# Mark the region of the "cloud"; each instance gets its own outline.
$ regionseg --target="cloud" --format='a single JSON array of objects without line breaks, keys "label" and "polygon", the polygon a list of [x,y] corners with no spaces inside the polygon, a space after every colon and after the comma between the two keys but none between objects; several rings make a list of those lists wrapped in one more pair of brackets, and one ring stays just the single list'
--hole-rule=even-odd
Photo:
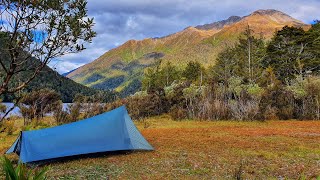
[{"label": "cloud", "polygon": [[54,60],[50,62],[49,65],[51,68],[61,73],[61,74],[77,68],[80,66],[84,65],[84,63],[77,63],[68,61],[64,61],[62,62],[58,60]]},{"label": "cloud", "polygon": [[280,0],[209,0],[144,0],[88,0],[88,15],[95,18],[95,25],[94,29],[98,34],[91,44],[86,45],[87,49],[80,53],[64,56],[54,61],[58,72],[63,73],[90,62],[102,55],[107,51],[118,46],[131,39],[135,39],[139,40],[150,37],[160,37],[177,32],[189,26],[194,26],[213,22],[225,19],[233,15],[244,16],[249,14],[258,9],[276,9],[288,14],[297,19],[301,20],[306,23],[310,23],[314,20],[320,17],[320,13],[319,9],[320,5],[320,0]]}]

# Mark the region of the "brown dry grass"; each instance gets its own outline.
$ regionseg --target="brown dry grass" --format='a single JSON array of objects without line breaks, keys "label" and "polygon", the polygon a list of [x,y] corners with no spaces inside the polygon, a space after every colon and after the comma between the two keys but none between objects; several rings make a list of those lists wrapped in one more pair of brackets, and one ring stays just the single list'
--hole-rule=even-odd
[{"label": "brown dry grass", "polygon": [[[320,121],[280,121],[258,122],[245,122],[223,121],[214,122],[200,121],[173,121],[169,117],[163,116],[135,123],[147,140],[154,146],[155,151],[151,152],[138,152],[105,156],[96,158],[83,158],[59,163],[51,164],[50,170],[48,174],[50,179],[106,179],[106,177],[113,179],[232,179],[241,162],[243,164],[242,177],[249,179],[278,179],[282,178],[293,179],[305,178],[310,179],[316,179],[320,174]],[[2,153],[14,140],[15,136],[7,136],[1,135],[0,139],[1,144],[0,149]],[[146,130],[144,126],[147,121],[149,126]]]}]

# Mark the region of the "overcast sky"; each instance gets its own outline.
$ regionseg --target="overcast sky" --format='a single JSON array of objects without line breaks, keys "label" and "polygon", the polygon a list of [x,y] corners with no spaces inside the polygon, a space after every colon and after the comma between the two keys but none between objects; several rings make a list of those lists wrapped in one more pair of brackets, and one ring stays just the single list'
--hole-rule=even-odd
[{"label": "overcast sky", "polygon": [[109,50],[118,46],[131,39],[139,40],[150,37],[161,37],[181,30],[189,26],[195,26],[201,24],[210,23],[228,18],[233,15],[241,16],[245,16],[258,9],[276,9],[288,14],[297,19],[301,20],[306,23],[311,23],[316,19],[320,19],[320,0],[88,0],[88,13],[90,17],[94,17],[96,23],[94,29],[97,33],[97,37],[93,39],[93,43],[86,45],[87,49],[80,53],[67,55],[55,60],[51,62],[50,66],[54,68],[60,73],[64,73],[90,62],[102,55]]}]

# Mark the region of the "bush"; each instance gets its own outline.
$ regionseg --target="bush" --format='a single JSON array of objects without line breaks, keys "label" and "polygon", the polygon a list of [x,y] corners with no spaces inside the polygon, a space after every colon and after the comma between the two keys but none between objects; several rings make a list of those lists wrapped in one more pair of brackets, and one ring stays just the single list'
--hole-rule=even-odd
[{"label": "bush", "polygon": [[268,112],[269,114],[271,109],[273,113],[277,113],[275,115],[271,115],[283,120],[294,119],[295,117],[294,113],[295,109],[295,99],[293,93],[282,88],[283,87],[276,87],[268,88],[263,94],[261,98],[261,100],[259,106],[262,115],[264,115],[260,118],[264,118],[263,116],[269,116]]},{"label": "bush", "polygon": [[2,159],[2,165],[6,180],[42,180],[46,179],[46,174],[48,170],[48,168],[39,169],[34,171],[35,170],[28,169],[26,165],[21,163],[19,163],[15,168],[12,162],[7,158],[4,156]]},{"label": "bush", "polygon": [[278,111],[279,110],[275,107],[271,107],[270,105],[268,106],[267,106],[263,114],[263,118],[262,116],[261,119],[268,120],[277,120],[279,119],[277,115]]},{"label": "bush", "polygon": [[6,105],[5,105],[1,103],[2,101],[0,98],[0,121],[5,118],[6,117],[4,117],[7,110],[7,109]]},{"label": "bush", "polygon": [[24,126],[22,130],[25,131],[36,130],[50,127],[52,126],[49,124],[47,124],[43,122],[38,122],[35,120],[32,121],[26,125]]},{"label": "bush", "polygon": [[169,112],[169,114],[172,118],[172,119],[176,120],[180,120],[188,118],[188,112],[187,110],[180,107],[172,107]]},{"label": "bush", "polygon": [[8,136],[9,135],[12,135],[15,130],[15,128],[14,124],[15,124],[13,120],[4,120],[0,125],[0,132],[6,132]]},{"label": "bush", "polygon": [[227,103],[219,99],[215,99],[211,100],[207,97],[204,97],[202,102],[200,103],[202,107],[202,109],[197,115],[199,119],[216,120],[229,119],[230,117],[230,111]]},{"label": "bush", "polygon": [[75,102],[73,103],[68,105],[68,114],[69,112],[68,117],[68,121],[73,122],[77,121],[78,120],[79,120],[80,113],[82,106],[83,105],[79,102]]},{"label": "bush", "polygon": [[0,113],[4,113],[8,110],[7,109],[6,105],[2,104],[0,99]]},{"label": "bush", "polygon": [[320,77],[317,77],[311,76],[304,79],[298,78],[292,80],[290,85],[285,88],[292,93],[293,93],[295,100],[295,113],[297,118],[300,119],[310,119],[319,120],[320,118],[320,103],[319,105],[320,99]]},{"label": "bush", "polygon": [[161,115],[159,114],[163,113],[161,105],[161,101],[160,97],[155,94],[147,94],[149,95],[139,97],[135,96],[136,97],[130,97],[128,100],[128,110],[130,114],[134,119],[138,119],[142,118],[157,115]]},{"label": "bush", "polygon": [[51,113],[55,107],[61,103],[60,96],[60,94],[59,94],[53,90],[48,89],[44,88],[46,89],[34,90],[31,92],[24,95],[23,97],[20,101],[19,105],[21,113],[25,119],[31,120],[35,118],[38,120],[44,117],[46,113]]},{"label": "bush", "polygon": [[231,101],[229,104],[230,109],[232,116],[235,120],[254,120],[259,112],[259,102],[258,102],[254,100],[244,101],[239,100],[237,101]]},{"label": "bush", "polygon": [[83,118],[87,118],[100,114],[104,112],[104,105],[98,102],[94,102],[90,103],[85,103],[82,105],[82,109],[81,113],[83,114]]},{"label": "bush", "polygon": [[53,116],[57,124],[61,124],[68,123],[69,121],[68,114],[69,116],[68,112],[61,109],[62,110],[58,109],[60,110],[55,110],[53,114]]}]

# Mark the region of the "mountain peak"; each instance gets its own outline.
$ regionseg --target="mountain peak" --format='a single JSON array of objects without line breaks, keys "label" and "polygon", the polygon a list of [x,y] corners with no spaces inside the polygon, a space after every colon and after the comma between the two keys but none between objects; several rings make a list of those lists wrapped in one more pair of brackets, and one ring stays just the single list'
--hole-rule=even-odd
[{"label": "mountain peak", "polygon": [[[261,9],[254,12],[247,16],[243,17],[243,19],[251,18],[251,20],[255,20],[254,19],[257,21],[260,19],[261,22],[266,20],[267,19],[270,21],[275,22],[282,25],[284,24],[289,25],[303,26],[305,25],[303,22],[296,19],[287,14],[277,10],[272,9],[268,9],[264,10]],[[263,20],[264,18],[265,20]]]},{"label": "mountain peak", "polygon": [[196,28],[192,26],[187,26],[189,27],[184,28],[184,30],[195,30]]},{"label": "mountain peak", "polygon": [[262,9],[255,11],[250,15],[272,15],[277,14],[286,15],[286,14],[280,11],[273,9],[267,9],[263,10],[265,9]]},{"label": "mountain peak", "polygon": [[241,19],[241,17],[239,16],[231,16],[225,21],[237,21]]},{"label": "mountain peak", "polygon": [[228,19],[220,21],[214,22],[209,24],[199,25],[195,27],[196,29],[205,30],[218,29],[222,29],[224,26],[229,25],[230,25],[237,22],[241,20],[242,18],[238,16],[230,16]]},{"label": "mountain peak", "polygon": [[76,81],[92,87],[102,87],[106,89],[114,89],[123,94],[128,94],[133,93],[140,88],[142,75],[145,68],[153,65],[159,57],[165,62],[170,62],[174,64],[181,65],[191,61],[196,61],[202,63],[206,66],[214,65],[219,53],[228,45],[234,45],[237,41],[237,39],[249,25],[255,35],[260,37],[261,35],[268,40],[274,35],[275,31],[280,29],[285,26],[290,26],[308,28],[309,26],[298,20],[286,14],[276,10],[270,9],[265,10],[258,10],[244,17],[232,16],[227,19],[209,24],[201,25],[194,27],[188,27],[181,31],[159,38],[146,39],[137,41],[131,40],[120,46],[107,52],[92,63],[84,66],[69,74],[68,77]]}]

